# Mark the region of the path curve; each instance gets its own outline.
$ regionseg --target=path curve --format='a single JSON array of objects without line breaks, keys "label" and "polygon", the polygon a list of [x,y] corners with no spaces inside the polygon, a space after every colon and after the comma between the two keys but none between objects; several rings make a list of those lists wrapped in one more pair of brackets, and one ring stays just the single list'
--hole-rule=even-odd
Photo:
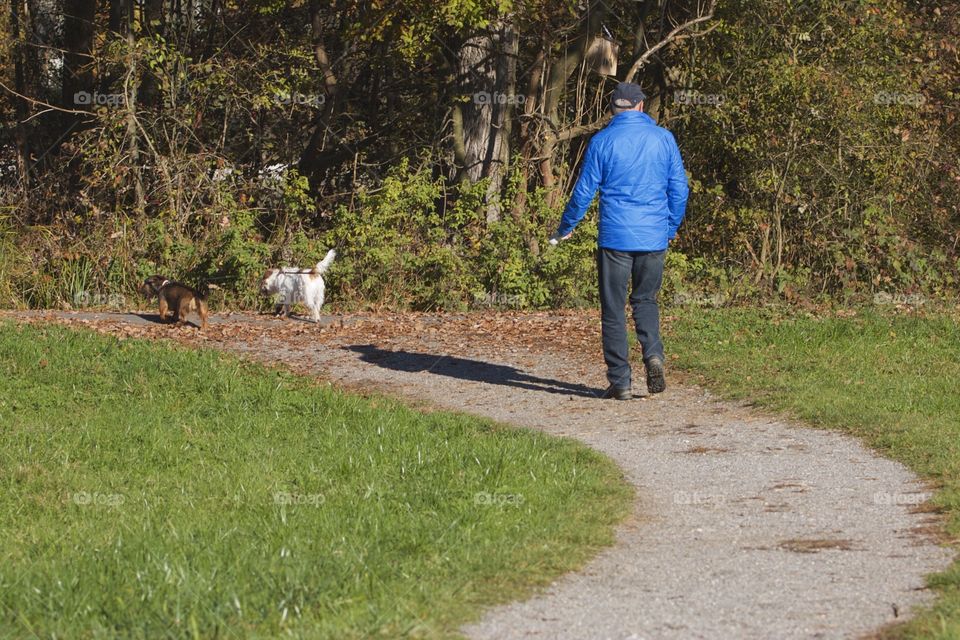
[{"label": "path curve", "polygon": [[[926,487],[903,465],[878,456],[852,438],[783,421],[717,398],[702,389],[672,386],[662,395],[625,402],[599,401],[582,390],[603,385],[598,366],[577,355],[467,341],[454,350],[435,341],[424,327],[389,340],[366,342],[363,330],[322,336],[310,331],[278,335],[279,321],[238,316],[213,319],[224,331],[209,343],[261,360],[290,363],[341,384],[356,385],[581,440],[615,460],[639,494],[634,516],[618,528],[616,542],[576,573],[566,575],[530,600],[494,607],[463,632],[475,640],[490,639],[803,638],[854,638],[909,615],[911,608],[932,601],[923,576],[947,567],[953,555],[930,538],[931,517],[911,506],[925,498]],[[85,314],[67,316],[102,327],[144,324],[138,315]],[[263,324],[263,333],[231,335],[226,327],[240,323]],[[191,331],[153,326],[159,334]]]}]

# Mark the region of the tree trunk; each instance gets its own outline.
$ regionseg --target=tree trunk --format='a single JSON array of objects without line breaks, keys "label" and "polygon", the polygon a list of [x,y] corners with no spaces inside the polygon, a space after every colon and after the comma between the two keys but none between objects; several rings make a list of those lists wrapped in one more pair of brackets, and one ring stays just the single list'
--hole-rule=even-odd
[{"label": "tree trunk", "polygon": [[299,172],[309,178],[313,188],[317,188],[316,174],[320,165],[319,158],[328,129],[329,116],[333,113],[338,92],[338,79],[333,69],[324,41],[323,7],[320,0],[311,0],[310,9],[312,40],[314,59],[323,77],[324,101],[318,107],[318,111],[313,123],[313,131],[305,147],[298,164]]},{"label": "tree trunk", "polygon": [[520,169],[519,182],[512,210],[512,216],[519,221],[525,215],[530,178],[531,167],[537,146],[534,135],[535,129],[531,127],[542,85],[542,79],[544,75],[546,58],[546,44],[538,52],[529,76],[523,107],[523,116],[520,122],[519,138],[520,142]]},{"label": "tree trunk", "polygon": [[[139,27],[136,31],[138,37],[149,36],[165,36],[165,29],[164,0],[142,0],[142,7],[139,18]],[[137,95],[139,104],[146,108],[151,108],[156,106],[160,96],[159,85],[155,74],[146,71],[140,79],[140,85]]]},{"label": "tree trunk", "polygon": [[132,5],[131,0],[110,0],[110,10],[108,27],[111,34],[117,34],[123,36],[127,36],[132,19]]},{"label": "tree trunk", "polygon": [[518,98],[516,94],[519,39],[515,23],[508,18],[499,27],[497,37],[498,43],[497,54],[497,92],[506,97],[506,104],[498,103],[493,105],[490,160],[485,169],[484,176],[489,179],[487,194],[487,223],[499,221],[501,214],[501,200],[504,178],[510,167],[511,150],[510,145],[513,122]]},{"label": "tree trunk", "polygon": [[138,95],[140,84],[140,76],[136,54],[136,37],[132,28],[132,14],[128,13],[128,26],[124,29],[127,47],[127,75],[124,84],[125,105],[127,110],[126,122],[128,143],[136,209],[138,220],[142,218],[146,208],[146,202],[140,156],[140,134],[137,118]]},{"label": "tree trunk", "polygon": [[62,105],[71,109],[84,105],[83,99],[77,100],[79,94],[83,93],[94,94],[92,54],[95,32],[95,23],[97,4],[96,0],[64,0],[64,47],[65,51],[62,76]]},{"label": "tree trunk", "polygon": [[496,94],[496,71],[492,37],[485,33],[468,38],[460,47],[458,53],[458,67],[459,85],[468,98],[467,102],[461,105],[460,111],[462,127],[456,145],[462,149],[463,163],[461,170],[465,179],[472,183],[478,182],[482,178],[484,171],[484,161],[490,147],[493,109],[490,103],[498,98]]},{"label": "tree trunk", "polygon": [[164,11],[165,0],[139,0],[138,4],[142,6],[141,22],[138,29],[144,34],[151,35],[164,35],[164,29],[166,22]]},{"label": "tree trunk", "polygon": [[[17,120],[17,125],[14,135],[17,147],[17,169],[24,198],[29,194],[30,178],[28,171],[30,156],[29,138],[26,134],[24,120],[26,120],[28,111],[27,101],[14,95],[12,99]],[[12,52],[13,56],[13,81],[16,92],[22,95],[27,95],[27,86],[23,55],[23,35],[20,28],[20,8],[21,0],[12,0],[10,4],[10,34],[13,40]]]},{"label": "tree trunk", "polygon": [[54,103],[62,98],[62,60],[64,22],[62,9],[56,0],[26,0],[27,15],[23,17],[23,22],[26,46],[24,57],[26,68],[30,70],[27,75],[28,85],[34,91],[28,95]]},{"label": "tree trunk", "polygon": [[455,155],[460,166],[460,177],[472,183],[485,179],[490,180],[486,196],[488,222],[498,221],[501,214],[500,199],[504,176],[509,165],[510,151],[509,141],[516,97],[516,64],[518,45],[518,35],[512,19],[504,19],[493,25],[491,29],[468,38],[460,47],[458,53],[458,75],[461,92],[468,96],[468,102],[457,105],[454,111],[454,141]]},{"label": "tree trunk", "polygon": [[557,181],[554,169],[554,161],[559,141],[556,134],[562,126],[560,108],[560,100],[566,89],[567,83],[578,66],[582,63],[590,41],[599,31],[608,10],[603,1],[589,7],[589,13],[576,40],[559,59],[551,64],[547,84],[544,91],[542,112],[554,129],[545,133],[538,155],[540,159],[540,168],[543,185],[547,191],[547,204],[551,207],[557,206],[561,195],[557,190]]},{"label": "tree trunk", "polygon": [[[26,100],[15,96],[13,100],[17,122],[14,134],[17,153],[17,167],[25,211],[29,211],[30,176],[29,172],[30,154],[29,137],[25,121],[29,112],[29,106]],[[22,0],[11,0],[10,29],[13,41],[14,75],[15,90],[22,95],[29,95],[29,90],[27,86],[27,67],[25,59],[25,53],[24,32],[28,30],[28,25],[21,26],[21,11]]]}]

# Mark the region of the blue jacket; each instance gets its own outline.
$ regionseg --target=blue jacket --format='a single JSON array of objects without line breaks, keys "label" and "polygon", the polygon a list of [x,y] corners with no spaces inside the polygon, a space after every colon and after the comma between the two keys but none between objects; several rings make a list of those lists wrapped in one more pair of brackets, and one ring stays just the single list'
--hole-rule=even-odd
[{"label": "blue jacket", "polygon": [[627,111],[615,116],[607,126],[592,137],[583,161],[580,175],[557,231],[557,237],[566,237],[583,218],[598,189],[600,190],[599,247],[623,251],[659,251],[667,248],[668,242],[674,238],[685,214],[688,192],[688,183],[681,156],[673,135],[667,130],[658,126],[649,115],[637,111]]}]

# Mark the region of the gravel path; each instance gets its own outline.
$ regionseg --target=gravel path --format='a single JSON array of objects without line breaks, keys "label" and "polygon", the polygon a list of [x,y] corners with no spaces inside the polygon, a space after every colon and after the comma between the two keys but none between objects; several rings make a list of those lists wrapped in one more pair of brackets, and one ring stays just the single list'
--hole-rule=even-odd
[{"label": "gravel path", "polygon": [[[504,348],[495,341],[468,341],[452,351],[423,331],[377,342],[358,339],[357,331],[322,336],[307,330],[293,337],[274,334],[279,321],[232,317],[227,323],[263,324],[266,333],[214,339],[214,345],[263,360],[290,363],[341,384],[379,389],[401,396],[581,440],[617,461],[639,494],[635,515],[619,528],[616,542],[579,572],[562,577],[542,593],[526,601],[493,608],[463,632],[473,639],[818,638],[857,638],[909,614],[913,606],[931,602],[923,576],[947,567],[952,555],[931,540],[932,518],[915,507],[926,497],[924,485],[902,465],[874,455],[853,438],[785,422],[719,399],[700,389],[671,387],[664,394],[627,402],[599,401],[592,396],[603,384],[601,367],[579,354]],[[142,317],[84,315],[91,323],[143,324]]]}]

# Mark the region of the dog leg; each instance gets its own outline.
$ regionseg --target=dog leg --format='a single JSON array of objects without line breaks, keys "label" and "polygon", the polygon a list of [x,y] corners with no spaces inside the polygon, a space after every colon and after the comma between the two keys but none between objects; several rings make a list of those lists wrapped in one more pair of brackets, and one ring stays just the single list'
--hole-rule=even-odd
[{"label": "dog leg", "polygon": [[159,296],[159,318],[161,323],[165,323],[168,310],[168,304],[166,300],[163,296]]},{"label": "dog leg", "polygon": [[323,282],[321,280],[321,285],[317,293],[316,302],[316,318],[319,322],[320,313],[323,305],[325,301],[325,287]]},{"label": "dog leg", "polygon": [[208,319],[208,307],[206,302],[201,300],[197,302],[198,311],[201,321],[200,331],[207,329]]}]

